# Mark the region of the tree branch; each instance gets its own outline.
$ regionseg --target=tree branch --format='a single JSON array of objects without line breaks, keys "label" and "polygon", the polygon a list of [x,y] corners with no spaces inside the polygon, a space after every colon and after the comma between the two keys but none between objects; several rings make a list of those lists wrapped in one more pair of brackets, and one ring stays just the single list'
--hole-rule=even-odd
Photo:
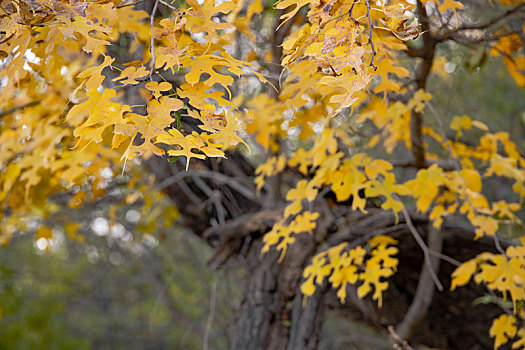
[{"label": "tree branch", "polygon": [[[419,56],[423,59],[418,68],[416,75],[417,90],[421,89],[425,89],[428,76],[429,76],[433,62],[435,51],[436,42],[431,33],[430,28],[430,20],[424,4],[419,0],[417,2],[417,11],[423,32],[423,46],[418,50],[420,51]],[[424,142],[422,129],[423,123],[423,117],[421,113],[413,111],[412,113],[411,124],[411,134],[412,152],[414,157],[414,161],[417,168],[422,168],[426,167]]]},{"label": "tree branch", "polygon": [[[436,273],[433,268],[432,263],[430,251],[429,247],[427,246],[422,238],[413,224],[407,209],[403,205],[402,212],[404,217],[410,232],[411,232],[416,241],[423,251],[424,255],[425,263],[427,266],[429,274],[439,291],[443,291],[443,286],[439,280]],[[438,253],[442,252],[440,247],[440,249]]]},{"label": "tree branch", "polygon": [[233,189],[246,198],[256,203],[260,203],[262,201],[255,195],[255,189],[251,189],[238,181],[234,178],[225,175],[221,173],[208,170],[199,170],[197,171],[189,170],[187,171],[181,171],[176,174],[165,179],[161,182],[155,186],[156,189],[161,190],[165,189],[175,183],[176,183],[186,177],[192,177],[194,176],[211,179],[215,182],[221,184],[230,186]]},{"label": "tree branch", "polygon": [[236,238],[242,238],[258,232],[260,233],[264,233],[272,227],[274,223],[278,221],[282,217],[283,213],[282,208],[272,210],[262,211],[255,213],[246,214],[235,219],[226,221],[224,224],[215,227],[211,227],[204,231],[202,237],[209,241],[218,240],[223,243]]},{"label": "tree branch", "polygon": [[[149,80],[153,82],[153,73],[155,70],[156,59],[155,52],[154,43],[154,39],[153,35],[151,35],[150,44],[150,49],[152,57],[152,61],[151,68],[149,75]],[[156,0],[150,16],[150,30],[152,30],[154,26],[154,21],[156,14],[158,6],[160,0]]]},{"label": "tree branch", "polygon": [[[430,264],[428,264],[426,257],[419,278],[417,289],[410,307],[401,323],[396,328],[396,332],[402,340],[409,340],[417,329],[421,322],[426,316],[430,305],[432,301],[434,292],[433,275],[439,273],[440,259],[435,256],[430,259]],[[430,222],[428,225],[428,250],[441,253],[443,244],[443,239],[440,231],[435,229]]]},{"label": "tree branch", "polygon": [[508,17],[522,10],[525,10],[525,3],[521,3],[523,4],[518,5],[495,17],[485,23],[475,24],[464,25],[450,32],[456,32],[468,30],[477,30],[486,29],[494,25],[503,20],[507,20],[507,16]]},{"label": "tree branch", "polygon": [[17,106],[7,109],[0,111],[0,118],[7,115],[19,110],[36,105],[40,102],[37,101],[33,101],[19,106]]}]

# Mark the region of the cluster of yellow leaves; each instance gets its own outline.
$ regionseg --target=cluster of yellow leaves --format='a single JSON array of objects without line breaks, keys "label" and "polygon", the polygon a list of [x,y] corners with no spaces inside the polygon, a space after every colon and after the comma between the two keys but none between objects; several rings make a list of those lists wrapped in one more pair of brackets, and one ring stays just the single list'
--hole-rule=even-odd
[{"label": "cluster of yellow leaves", "polygon": [[[431,95],[423,90],[418,90],[407,104],[397,101],[393,103],[389,103],[379,97],[373,98],[357,119],[357,123],[364,123],[367,121],[371,121],[381,133],[381,135],[376,135],[371,138],[368,145],[371,147],[375,146],[380,140],[388,153],[392,153],[396,147],[401,144],[405,145],[408,149],[412,149],[412,144],[408,130],[410,130],[411,112],[422,112],[425,106],[425,101],[431,100]],[[389,90],[395,91],[399,91],[399,86],[392,84],[397,84],[386,79],[388,73],[404,74],[404,68],[397,68],[401,70],[396,73],[394,68],[390,68],[384,72],[381,84],[376,87],[376,89],[380,88],[383,92],[385,82],[389,82]],[[378,71],[382,72],[381,62]]]},{"label": "cluster of yellow leaves", "polygon": [[280,260],[281,262],[286,253],[288,246],[295,242],[295,235],[302,233],[312,233],[316,226],[316,221],[319,216],[319,213],[314,213],[307,211],[303,212],[288,223],[286,223],[286,219],[282,219],[274,225],[271,231],[265,234],[264,239],[265,244],[262,250],[262,253],[266,253],[270,248],[272,246],[276,245],[277,250],[281,251]]},{"label": "cluster of yellow leaves", "polygon": [[[307,15],[309,22],[292,32],[284,42],[282,64],[286,67],[279,95],[275,99],[269,95],[261,94],[246,103],[248,109],[243,117],[247,123],[247,131],[256,135],[256,140],[264,147],[275,153],[279,147],[278,139],[298,132],[300,140],[305,140],[314,135],[314,126],[326,125],[326,118],[332,117],[350,106],[357,107],[366,100],[367,96],[364,91],[371,81],[373,75],[381,77],[381,83],[375,87],[375,92],[400,92],[401,86],[394,77],[407,77],[409,73],[405,68],[394,65],[393,49],[399,49],[403,47],[396,38],[377,31],[370,33],[367,21],[359,22],[353,18],[366,18],[366,5],[358,2],[354,5],[352,1],[320,1],[316,2],[285,0],[277,3],[277,9],[293,9],[282,16],[284,22],[293,17],[302,6],[310,4],[310,10]],[[383,10],[375,8],[371,13],[371,21],[382,23],[394,15],[385,2],[381,2]],[[409,121],[392,115],[390,119],[399,124],[399,134],[407,135],[405,131]],[[374,54],[368,40],[371,35],[376,37],[376,45]],[[409,10],[414,6],[402,1],[405,10]],[[377,73],[371,68],[372,63],[377,67]],[[405,19],[404,15],[394,14]],[[352,13],[349,20],[350,8]],[[419,92],[415,99],[419,99]]]},{"label": "cluster of yellow leaves", "polygon": [[[217,106],[233,108],[234,104],[223,97],[216,84],[228,89],[235,77],[247,71],[262,79],[262,75],[245,63],[230,56],[222,46],[211,42],[219,39],[215,32],[231,25],[211,21],[216,12],[227,13],[236,6],[232,1],[215,8],[213,1],[207,1],[202,6],[195,2],[175,19],[162,19],[150,30],[148,13],[128,6],[118,7],[118,1],[91,2],[83,4],[60,1],[38,1],[2,2],[3,11],[0,15],[0,56],[2,60],[0,67],[0,105],[3,110],[14,110],[3,117],[0,136],[1,159],[0,203],[15,211],[2,218],[2,228],[13,226],[9,222],[22,222],[23,215],[36,215],[28,210],[33,207],[48,208],[47,198],[52,194],[75,186],[75,194],[69,203],[72,208],[80,207],[85,201],[104,195],[104,180],[102,172],[123,158],[165,154],[187,156],[187,166],[190,158],[224,157],[223,149],[244,141],[235,133],[239,126],[228,109],[216,114]],[[187,69],[185,85],[175,93],[172,85],[166,82],[146,81],[158,76],[147,65],[151,49],[158,51],[155,70],[170,70]],[[185,112],[181,98],[187,98],[189,103],[201,112],[185,111],[192,117],[201,120],[204,133],[183,134],[176,128],[174,114]],[[124,34],[133,38],[128,49],[144,57],[144,61],[118,62],[106,52],[111,43]],[[121,87],[135,87],[151,91],[151,99],[147,102],[146,115],[135,113],[144,106],[131,106],[120,102],[125,92]],[[210,41],[196,43],[191,35],[207,30]],[[2,229],[2,241],[6,242],[14,230]],[[149,48],[150,34],[156,41],[155,48]],[[120,71],[112,80],[106,78],[112,71]],[[88,186],[90,193],[77,189],[81,186]],[[210,79],[200,80],[202,74],[208,74]]]},{"label": "cluster of yellow leaves", "polygon": [[[305,24],[283,43],[284,55],[282,64],[292,67],[295,61],[302,58],[307,58],[314,61],[318,69],[323,73],[318,79],[316,84],[321,94],[331,94],[327,104],[331,104],[329,112],[331,116],[336,114],[346,107],[353,105],[358,98],[354,95],[368,86],[371,78],[370,69],[364,59],[372,60],[372,54],[371,49],[365,49],[367,39],[365,35],[368,27],[347,19],[344,15],[349,13],[352,2],[336,1],[320,1],[308,11],[309,23]],[[287,19],[294,15],[301,7],[310,2],[291,0],[285,0],[277,3],[277,8],[284,9],[294,5],[295,9],[285,14],[283,18]],[[362,6],[357,6],[353,11],[352,17],[366,14]]]},{"label": "cluster of yellow leaves", "polygon": [[505,298],[510,295],[514,308],[514,312],[516,312],[516,302],[525,300],[525,292],[523,285],[525,282],[525,249],[523,245],[525,242],[525,238],[522,238],[522,246],[511,246],[506,249],[506,255],[486,253],[482,253],[475,258],[464,263],[454,271],[451,288],[453,291],[456,287],[466,285],[473,276],[476,283],[486,283],[488,288],[500,292]]},{"label": "cluster of yellow leaves", "polygon": [[502,56],[509,72],[517,84],[522,87],[525,86],[525,57],[519,53],[523,50],[523,42],[520,37],[525,33],[525,28],[523,28],[523,33],[510,33],[507,35],[503,35],[499,38],[498,42],[491,47],[490,53],[494,56]]},{"label": "cluster of yellow leaves", "polygon": [[[482,179],[493,176],[504,177],[514,181],[513,190],[521,199],[525,197],[525,161],[518,151],[516,144],[509,139],[508,133],[501,132],[495,133],[489,133],[486,125],[478,121],[472,120],[467,116],[453,117],[450,128],[456,132],[456,140],[443,140],[441,136],[426,127],[425,132],[441,144],[446,153],[452,152],[451,156],[457,160],[459,170],[446,171],[434,165],[427,169],[420,170],[415,179],[407,182],[413,192],[426,187],[425,193],[416,194],[418,210],[424,213],[434,204],[430,212],[430,217],[433,221],[436,228],[440,228],[444,217],[458,212],[465,215],[476,229],[476,238],[486,235],[494,235],[498,228],[498,218],[505,218],[518,222],[515,213],[521,208],[521,204],[502,201],[490,203],[482,193]],[[458,140],[464,132],[472,129],[472,126],[486,133],[479,138],[479,145],[475,146],[466,145]],[[477,168],[486,168],[478,172]]]},{"label": "cluster of yellow leaves", "polygon": [[[283,156],[270,158],[267,162],[260,165],[256,171],[259,175],[256,180],[258,186],[262,186],[265,177],[274,175],[284,169],[286,164],[291,167],[296,167],[305,175],[312,174],[311,180],[302,180],[297,183],[295,188],[291,188],[287,193],[286,198],[290,202],[285,209],[283,220],[275,225],[271,232],[271,238],[265,239],[264,252],[272,246],[280,242],[278,249],[285,253],[286,245],[293,242],[289,237],[289,233],[284,224],[303,210],[305,202],[313,202],[321,189],[326,186],[330,186],[338,201],[344,201],[353,195],[352,208],[365,212],[366,197],[380,197],[385,199],[380,206],[386,210],[392,210],[396,213],[402,210],[403,205],[395,195],[409,195],[407,187],[396,182],[393,167],[387,160],[374,159],[363,153],[356,154],[343,160],[343,153],[338,151],[337,143],[333,130],[325,129],[316,139],[312,148],[306,151],[301,147],[287,162]],[[363,190],[364,198],[359,194]]]},{"label": "cluster of yellow leaves", "polygon": [[257,175],[254,181],[257,187],[257,191],[260,191],[264,184],[265,178],[270,177],[274,175],[283,171],[286,165],[286,156],[282,155],[278,157],[270,157],[266,162],[261,164],[256,168],[255,173]]},{"label": "cluster of yellow leaves", "polygon": [[525,319],[525,310],[522,303],[525,299],[525,291],[524,287],[525,281],[525,237],[521,239],[522,246],[511,246],[506,249],[505,255],[501,254],[481,253],[477,257],[466,262],[456,269],[452,275],[452,279],[451,290],[466,285],[472,279],[479,284],[483,283],[491,290],[501,293],[504,299],[510,298],[512,302],[513,306],[512,314],[504,314],[494,320],[490,331],[490,335],[495,338],[494,348],[496,349],[506,343],[517,335],[520,338],[514,342],[512,348],[515,349],[525,347],[525,329],[521,328],[519,332],[516,323],[517,318]]},{"label": "cluster of yellow leaves", "polygon": [[[291,203],[286,207],[283,220],[274,227],[265,240],[264,252],[277,243],[282,257],[286,252],[286,245],[294,242],[294,238],[289,234],[298,232],[290,231],[285,223],[303,210],[304,203],[314,201],[319,191],[325,186],[330,186],[338,201],[347,200],[351,195],[353,208],[365,212],[366,197],[380,197],[384,199],[381,205],[383,209],[398,212],[404,207],[396,195],[413,197],[416,201],[416,208],[423,213],[429,213],[435,227],[440,228],[444,217],[458,212],[465,215],[476,229],[476,238],[486,235],[494,235],[498,228],[498,216],[517,221],[515,213],[522,207],[517,203],[508,203],[504,201],[489,203],[482,193],[482,175],[472,167],[472,161],[461,160],[461,165],[466,167],[459,170],[445,170],[434,164],[427,169],[420,169],[414,178],[402,184],[396,182],[392,165],[385,160],[375,159],[362,153],[344,157],[338,148],[334,133],[326,128],[315,140],[313,146],[307,151],[302,148],[298,149],[287,162],[288,167],[297,167],[302,174],[311,176],[311,180],[300,180],[295,187],[289,190],[286,197]],[[509,291],[513,300],[522,300],[525,296],[521,280],[523,277],[525,252],[512,247],[506,252],[510,259],[507,263],[507,257],[485,253],[479,257],[487,260],[475,280],[493,283],[488,286],[504,294]],[[500,154],[499,141],[505,153],[515,162],[507,168],[508,174],[499,166],[490,166],[483,176],[497,175],[511,177],[522,183],[521,170],[516,167],[522,160],[514,145],[504,133],[493,134],[487,133],[481,139],[478,149],[468,153],[470,158],[491,163],[496,159],[506,158]],[[322,282],[321,271],[325,271],[323,276],[338,276],[327,267],[327,255],[320,255],[314,259],[307,273],[310,279],[303,285],[308,295],[312,294],[316,279]],[[258,186],[263,184],[264,177],[274,175],[285,168],[285,161],[282,156],[262,165],[259,169]],[[462,130],[468,130],[473,126],[485,131],[485,125],[464,116],[452,119],[451,129],[458,133]],[[421,95],[408,103],[415,109],[422,110],[425,97]],[[475,260],[462,265],[461,269],[475,269],[479,265],[481,260]],[[355,269],[352,267],[347,280],[356,282]],[[513,275],[505,276],[504,271],[514,269]],[[336,286],[341,285],[336,282],[338,277],[333,277],[332,283]],[[386,285],[376,285],[376,290],[382,291],[381,287]],[[389,272],[383,271],[383,277],[389,276]],[[457,141],[451,149],[455,152]],[[458,276],[464,276],[459,269]],[[491,269],[492,263],[497,266]]]},{"label": "cluster of yellow leaves", "polygon": [[382,304],[382,294],[388,288],[388,284],[384,279],[394,275],[399,261],[394,257],[399,250],[392,245],[398,244],[396,240],[389,236],[376,236],[369,240],[366,247],[359,246],[349,249],[348,243],[342,243],[315,255],[310,265],[305,268],[303,275],[305,279],[300,288],[305,297],[311,296],[315,291],[315,285],[321,285],[327,276],[333,288],[338,289],[337,295],[343,304],[347,294],[347,286],[361,283],[357,289],[357,297],[363,298],[373,291],[372,298],[378,302],[380,308]]},{"label": "cluster of yellow leaves", "polygon": [[[105,122],[117,120],[124,111],[118,104],[113,103],[111,91],[101,94],[96,90],[104,80],[101,71],[113,63],[113,59],[106,57],[99,67],[80,72],[83,67],[92,65],[110,42],[122,33],[144,38],[139,22],[147,16],[145,12],[123,8],[118,18],[114,3],[93,3],[85,4],[57,1],[2,2],[3,11],[0,15],[0,56],[2,60],[0,67],[1,84],[0,103],[2,110],[14,110],[2,117],[0,129],[0,172],[0,203],[11,211],[10,215],[2,214],[0,235],[2,242],[6,242],[13,233],[10,222],[17,222],[16,229],[24,230],[24,216],[45,216],[57,208],[48,204],[48,197],[62,190],[75,188],[76,193],[69,205],[74,208],[87,199],[94,199],[105,194],[102,171],[118,162],[119,154],[108,149],[102,144],[83,142],[83,152],[72,149],[79,134],[96,141],[104,139]],[[78,115],[71,120],[63,118],[69,104],[76,97],[69,94],[78,87],[74,77],[85,80],[84,86],[95,102],[87,123],[79,123],[86,116]],[[89,197],[84,191],[78,191],[78,186],[86,186],[92,189]],[[109,109],[97,111],[98,107]],[[67,232],[73,231],[69,226]]]}]

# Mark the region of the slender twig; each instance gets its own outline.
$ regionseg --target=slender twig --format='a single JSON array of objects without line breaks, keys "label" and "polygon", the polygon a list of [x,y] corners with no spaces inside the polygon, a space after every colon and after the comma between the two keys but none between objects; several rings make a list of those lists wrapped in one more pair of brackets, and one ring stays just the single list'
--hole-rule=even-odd
[{"label": "slender twig", "polygon": [[201,203],[202,202],[200,198],[196,195],[193,192],[186,183],[186,182],[178,180],[178,183],[181,189],[188,197],[193,203],[197,205]]},{"label": "slender twig", "polygon": [[169,8],[175,11],[180,15],[181,14],[180,10],[176,7],[170,4],[165,1],[161,0],[159,0],[160,3]]},{"label": "slender twig", "polygon": [[[410,306],[403,319],[400,324],[396,327],[396,331],[402,339],[410,339],[416,330],[418,326],[425,317],[432,302],[434,293],[434,287],[431,278],[432,272],[439,271],[440,262],[438,258],[434,257],[431,261],[431,265],[424,263],[421,270],[416,291]],[[440,231],[433,227],[430,222],[428,225],[428,237],[427,239],[429,251],[441,252],[443,245],[443,238]]]},{"label": "slender twig", "polygon": [[433,250],[429,250],[430,255],[432,255],[450,263],[451,264],[457,267],[461,266],[462,264],[461,262],[453,258],[441,253],[437,252]]},{"label": "slender twig", "polygon": [[387,328],[390,336],[397,346],[398,347],[394,347],[395,349],[406,350],[414,350],[405,339],[401,338],[397,333],[393,326],[388,326]]},{"label": "slender twig", "polygon": [[349,15],[349,20],[352,16],[353,9],[357,1],[358,0],[354,0],[348,13]]},{"label": "slender twig", "polygon": [[372,37],[373,33],[373,26],[372,21],[370,15],[370,7],[369,0],[366,0],[366,4],[367,14],[369,29],[369,38],[368,42],[370,43],[372,51],[372,56],[370,64],[370,66],[374,68],[374,70],[378,70],[374,63],[374,61],[376,54],[375,48],[374,46]]},{"label": "slender twig", "polygon": [[485,23],[480,23],[462,26],[456,29],[455,31],[470,30],[476,30],[485,29],[490,27],[509,16],[524,9],[525,9],[525,3],[523,3],[493,18],[489,21]]},{"label": "slender twig", "polygon": [[207,350],[208,348],[209,337],[211,332],[212,325],[215,311],[216,297],[217,281],[217,277],[216,273],[213,273],[213,278],[210,299],[210,309],[207,322],[205,331],[203,339],[203,350]]},{"label": "slender twig", "polygon": [[[156,59],[155,55],[154,40],[155,40],[153,36],[151,36],[150,43],[150,49],[152,57],[152,61],[151,68],[149,75],[149,81],[153,81],[152,75],[155,70]],[[160,0],[156,0],[150,16],[150,29],[153,29],[154,25],[154,21]]]},{"label": "slender twig", "polygon": [[425,103],[434,116],[437,122],[440,129],[441,136],[449,152],[455,163],[456,170],[460,171],[461,167],[461,164],[459,160],[454,153],[452,149],[448,138],[445,132],[441,117],[440,116],[437,111],[429,101]]},{"label": "slender twig", "polygon": [[217,212],[217,216],[219,220],[219,224],[223,225],[225,221],[226,211],[222,204],[222,201],[217,196],[220,192],[212,190],[204,181],[197,176],[193,175],[191,177],[195,183],[208,197],[214,204],[216,208]]},{"label": "slender twig", "polygon": [[132,3],[128,3],[124,2],[114,8],[118,9],[131,6],[135,6],[136,5],[144,2],[148,0],[138,0]]},{"label": "slender twig", "polygon": [[497,235],[495,234],[492,236],[495,244],[495,246],[499,253],[506,257],[507,257],[507,255],[505,251],[502,247],[499,241],[499,239]]},{"label": "slender twig", "polygon": [[[423,250],[425,262],[428,268],[428,271],[436,287],[439,291],[443,291],[443,286],[439,280],[435,272],[432,267],[432,264],[430,256],[430,250],[413,224],[410,215],[404,205],[402,208],[402,212],[409,230],[422,250]],[[398,200],[399,200],[395,194],[393,194],[393,197]]]},{"label": "slender twig", "polygon": [[162,181],[162,182],[155,186],[156,190],[161,190],[181,180],[185,177],[190,176],[197,176],[212,179],[217,182],[222,184],[226,184],[235,190],[248,199],[259,204],[260,200],[256,195],[255,192],[240,183],[233,178],[220,173],[215,172],[211,171],[194,171],[190,170],[183,172],[182,171]]},{"label": "slender twig", "polygon": [[38,101],[33,101],[22,105],[13,107],[2,111],[0,111],[0,118],[4,116],[12,113],[18,110],[24,109],[24,108],[33,106],[39,103]]}]

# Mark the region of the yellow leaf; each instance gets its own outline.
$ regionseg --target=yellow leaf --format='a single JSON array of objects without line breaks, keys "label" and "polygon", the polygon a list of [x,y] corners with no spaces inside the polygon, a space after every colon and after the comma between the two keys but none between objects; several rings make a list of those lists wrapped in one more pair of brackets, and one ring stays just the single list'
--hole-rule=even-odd
[{"label": "yellow leaf", "polygon": [[497,232],[498,226],[498,222],[493,217],[481,215],[475,215],[471,220],[472,224],[477,227],[475,231],[475,239],[481,238],[484,235],[493,235]]},{"label": "yellow leaf", "polygon": [[488,126],[484,123],[480,121],[474,120],[472,122],[472,126],[473,126],[479,129],[484,131],[488,131],[489,130]]},{"label": "yellow leaf", "polygon": [[478,172],[478,171],[471,169],[461,169],[460,174],[465,181],[466,183],[466,187],[470,190],[474,192],[480,192],[482,188],[481,178]]},{"label": "yellow leaf", "polygon": [[299,233],[303,232],[312,233],[313,229],[315,229],[316,225],[316,221],[320,214],[316,212],[314,213],[306,211],[296,217],[289,226],[290,226],[291,231],[295,233]]},{"label": "yellow leaf", "polygon": [[95,32],[102,34],[106,34],[111,32],[111,29],[100,25],[94,24],[85,17],[79,16],[69,19],[63,16],[58,16],[57,19],[62,23],[59,27],[60,32],[67,38],[78,40],[75,33],[81,34],[87,42],[82,47],[85,52],[90,53],[94,50],[98,50],[102,51],[103,46],[110,44],[110,41],[98,39],[88,34]]},{"label": "yellow leaf", "polygon": [[472,276],[477,270],[477,263],[476,258],[468,261],[461,264],[452,274],[452,280],[450,290],[453,291],[457,287],[463,286],[467,284],[470,280]]},{"label": "yellow leaf", "polygon": [[310,202],[314,200],[317,195],[318,190],[314,188],[309,184],[307,180],[300,180],[297,184],[295,189],[289,190],[286,196],[286,200],[291,201],[306,199]]},{"label": "yellow leaf", "polygon": [[442,169],[435,164],[434,164],[427,169],[420,169],[417,174],[415,179],[407,181],[405,185],[410,191],[411,195],[415,197],[417,200],[416,204],[419,212],[426,213],[434,199],[435,199],[439,192],[439,187],[444,184],[445,180]]},{"label": "yellow leaf", "polygon": [[92,67],[85,70],[78,75],[79,78],[86,79],[85,85],[88,90],[97,88],[101,85],[105,78],[102,74],[103,69],[109,66],[113,63],[115,59],[105,55],[103,63],[97,66]]},{"label": "yellow leaf", "polygon": [[155,99],[159,99],[161,95],[161,92],[166,91],[172,89],[172,85],[170,83],[166,82],[159,82],[161,83],[155,82],[149,82],[145,84],[145,88],[151,91],[152,91],[153,95]]},{"label": "yellow leaf", "polygon": [[456,115],[450,125],[450,129],[457,131],[457,138],[460,138],[462,134],[462,130],[470,130],[472,126],[472,121],[468,116],[464,116],[460,117]]},{"label": "yellow leaf", "polygon": [[301,285],[300,289],[304,296],[309,296],[313,295],[315,291],[315,287],[313,282],[313,278],[308,278],[308,279],[304,281]]},{"label": "yellow leaf", "polygon": [[513,338],[516,334],[517,330],[516,323],[516,318],[513,316],[504,314],[494,320],[491,327],[489,331],[491,337],[495,337],[494,344],[494,349],[498,349],[502,345],[508,342],[509,339]]},{"label": "yellow leaf", "polygon": [[302,7],[310,3],[310,1],[308,0],[283,0],[276,3],[275,8],[280,9],[286,9],[289,7],[293,6],[292,10],[286,13],[281,16],[281,19],[284,19],[283,24],[287,21],[291,19]]},{"label": "yellow leaf", "polygon": [[443,12],[449,9],[453,11],[459,23],[459,18],[457,14],[457,10],[462,9],[463,9],[464,6],[461,2],[453,0],[443,0],[442,4],[438,6],[438,11]]},{"label": "yellow leaf", "polygon": [[398,193],[396,194],[404,195],[409,194],[409,189],[405,185],[401,185],[396,183],[394,174],[390,173],[384,175],[385,178],[383,182],[376,180],[370,182],[370,187],[365,188],[365,193],[366,197],[371,197],[384,196],[386,200],[381,204],[381,208],[386,210],[391,209],[396,213],[402,210],[403,206],[403,203],[393,197],[393,194]]},{"label": "yellow leaf", "polygon": [[193,152],[192,149],[200,149],[203,145],[202,141],[198,138],[193,135],[189,135],[185,136],[180,133],[177,129],[170,129],[167,133],[161,134],[157,137],[157,143],[164,143],[170,145],[174,145],[179,146],[182,150],[169,150],[168,154],[172,156],[186,156],[186,171],[189,166],[189,162],[191,158],[205,159],[205,155]]},{"label": "yellow leaf", "polygon": [[494,255],[487,253],[483,253],[478,256],[478,259],[484,260],[481,265],[481,270],[475,277],[475,281],[479,283],[483,282],[487,283],[488,288],[499,291],[504,295],[510,294],[513,303],[514,311],[516,313],[516,305],[518,301],[525,299],[525,291],[523,288],[525,281],[525,261],[521,258],[508,258],[502,255]]},{"label": "yellow leaf", "polygon": [[518,340],[513,343],[512,348],[513,349],[524,349],[525,347],[525,329],[522,328],[517,332]]},{"label": "yellow leaf", "polygon": [[365,165],[365,172],[369,179],[376,179],[379,175],[383,175],[384,176],[393,169],[393,168],[392,164],[385,160],[379,159],[374,159],[374,160],[370,162]]},{"label": "yellow leaf", "polygon": [[119,77],[113,79],[113,81],[119,81],[121,84],[126,85],[135,85],[139,83],[139,80],[141,80],[146,77],[149,73],[149,71],[147,70],[142,66],[138,68],[134,67],[128,67],[124,69],[121,73]]},{"label": "yellow leaf", "polygon": [[346,288],[347,284],[355,284],[357,281],[359,276],[357,267],[353,265],[349,265],[345,266],[342,266],[334,269],[330,276],[329,280],[334,288],[340,287],[337,295],[342,303],[344,303],[346,296]]}]

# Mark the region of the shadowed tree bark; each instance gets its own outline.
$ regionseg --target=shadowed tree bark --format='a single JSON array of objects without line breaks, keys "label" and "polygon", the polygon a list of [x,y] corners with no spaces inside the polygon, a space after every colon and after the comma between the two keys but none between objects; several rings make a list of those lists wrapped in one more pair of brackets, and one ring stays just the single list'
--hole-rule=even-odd
[{"label": "shadowed tree bark", "polygon": [[[261,198],[257,197],[253,183],[253,168],[240,153],[234,152],[224,160],[206,160],[186,173],[182,162],[168,163],[164,158],[150,158],[146,163],[148,170],[156,175],[157,182],[174,201],[181,213],[184,226],[216,248],[216,253],[210,262],[211,268],[218,268],[229,259],[237,260],[246,270],[243,299],[237,313],[234,340],[234,349],[315,349],[319,340],[325,308],[330,308],[350,319],[372,325],[387,335],[390,325],[407,340],[432,347],[456,349],[492,348],[488,330],[491,320],[501,312],[496,305],[472,305],[473,300],[485,294],[485,289],[472,283],[465,287],[450,293],[450,276],[455,267],[454,260],[462,262],[475,256],[482,251],[495,251],[493,239],[483,238],[473,242],[473,229],[459,218],[447,220],[439,232],[443,253],[449,262],[433,256],[433,266],[445,290],[433,292],[434,284],[425,272],[423,252],[411,233],[405,219],[400,216],[398,224],[393,213],[370,206],[367,214],[351,211],[351,203],[334,203],[329,192],[314,202],[314,209],[321,213],[317,228],[313,235],[301,234],[291,246],[283,260],[279,262],[279,253],[273,249],[261,255],[262,237],[281,217],[284,203],[276,203],[270,208],[263,208],[264,190]],[[341,304],[332,289],[326,285],[319,287],[315,294],[305,301],[299,289],[302,272],[314,254],[345,241],[352,246],[363,244],[372,237],[381,234],[388,234],[399,240],[399,265],[397,273],[389,280],[390,286],[384,297],[383,306],[380,310],[371,298],[359,299],[354,288],[349,288],[346,304]],[[427,217],[411,211],[411,221],[423,238],[427,241],[429,222]],[[418,312],[409,312],[413,302]],[[430,241],[428,247],[436,247]],[[417,287],[422,283],[425,288]]]}]

